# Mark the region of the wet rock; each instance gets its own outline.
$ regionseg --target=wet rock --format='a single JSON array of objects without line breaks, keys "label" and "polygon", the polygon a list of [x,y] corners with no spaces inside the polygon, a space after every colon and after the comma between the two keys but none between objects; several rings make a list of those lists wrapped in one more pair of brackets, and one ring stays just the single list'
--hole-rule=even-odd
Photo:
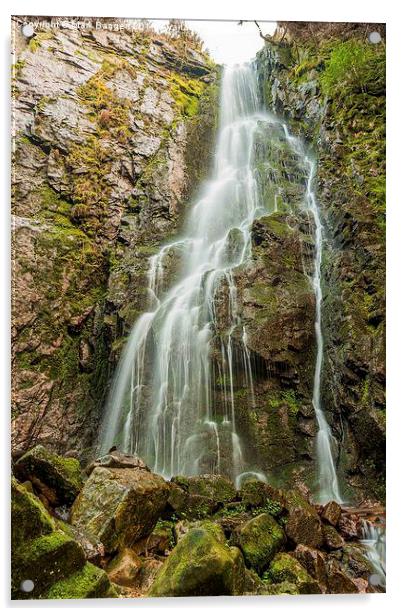
[{"label": "wet rock", "polygon": [[269,570],[270,577],[274,583],[288,582],[296,585],[299,593],[304,594],[321,594],[322,591],[317,581],[313,579],[296,558],[286,553],[278,553],[271,563]]},{"label": "wet rock", "polygon": [[258,594],[271,595],[284,595],[282,594],[296,595],[300,594],[299,588],[298,588],[297,584],[287,581],[282,582],[270,584],[265,584]]},{"label": "wet rock", "polygon": [[326,567],[324,554],[320,551],[303,545],[298,545],[294,552],[294,556],[312,577],[318,581],[321,585],[325,586],[326,582]]},{"label": "wet rock", "polygon": [[225,477],[218,475],[202,475],[191,477],[173,477],[170,483],[169,505],[174,512],[187,518],[203,518],[217,510],[219,507],[235,499],[236,495],[236,490],[233,483]]},{"label": "wet rock", "polygon": [[79,461],[74,458],[64,458],[47,450],[43,446],[38,445],[22,456],[17,462],[15,466],[15,475],[22,480],[29,480],[38,492],[44,495],[48,502],[53,506],[65,504],[71,505],[82,487],[83,483]]},{"label": "wet rock", "polygon": [[97,598],[116,598],[118,595],[112,586],[106,573],[102,570],[90,563],[86,563],[82,569],[68,577],[55,583],[49,590],[43,598],[50,599],[74,599]]},{"label": "wet rock", "polygon": [[151,532],[165,507],[168,496],[168,490],[167,483],[159,476],[140,468],[118,468],[96,467],[92,472],[82,491],[72,507],[71,523],[88,531],[99,539],[105,547],[106,552],[112,552],[120,548],[131,546],[137,541]]},{"label": "wet rock", "polygon": [[358,593],[358,587],[350,576],[347,575],[340,567],[339,563],[332,559],[327,562],[327,574],[328,588],[331,594],[345,594]]},{"label": "wet rock", "polygon": [[[67,585],[72,594],[67,598],[72,598],[82,591],[82,596],[107,596],[111,591],[109,580],[102,570],[86,562],[85,552],[78,541],[58,527],[54,519],[50,516],[37,497],[30,493],[14,479],[12,479],[11,519],[12,525],[11,541],[12,553],[12,599],[45,598],[64,598],[63,585]],[[34,581],[33,591],[28,594],[21,591],[21,583],[27,579]],[[84,583],[89,566],[92,581],[98,580],[92,586],[92,590]],[[75,583],[70,585],[72,579]]]},{"label": "wet rock", "polygon": [[303,498],[299,492],[294,490],[286,493],[286,506],[288,511],[287,521],[285,527],[286,536],[295,542],[293,543],[306,545],[315,548],[323,544],[323,536],[320,518],[313,506],[308,503],[308,501]]},{"label": "wet rock", "polygon": [[282,491],[266,483],[253,478],[250,478],[243,482],[240,491],[240,497],[242,502],[248,507],[252,508],[265,506],[268,501],[278,504],[278,514],[281,512],[281,508],[284,503],[284,497]]},{"label": "wet rock", "polygon": [[89,476],[96,467],[119,468],[140,468],[148,471],[150,470],[140,458],[134,455],[125,454],[117,450],[114,450],[90,463],[85,469],[85,473]]},{"label": "wet rock", "polygon": [[276,554],[283,546],[286,540],[286,537],[282,529],[271,515],[264,513],[247,522],[242,526],[234,531],[232,538],[232,542],[240,548],[244,557],[246,565],[260,572],[267,568],[270,562]]},{"label": "wet rock", "polygon": [[[133,550],[139,555],[145,555],[146,557],[150,554],[164,555],[173,547],[176,542],[176,530],[173,522],[167,521],[159,520],[150,535],[136,543],[133,547]],[[186,533],[189,528],[185,528],[182,534]]]},{"label": "wet rock", "polygon": [[325,522],[329,523],[333,526],[337,526],[342,512],[340,505],[334,501],[331,501],[325,505],[321,514],[321,519]]},{"label": "wet rock", "polygon": [[341,567],[345,572],[348,575],[353,578],[362,578],[367,579],[372,571],[372,566],[362,545],[358,543],[348,543],[343,546],[339,552],[332,552],[331,556],[337,559]]},{"label": "wet rock", "polygon": [[110,580],[114,583],[123,586],[134,586],[139,572],[142,565],[142,561],[135,552],[135,551],[128,548],[125,548],[120,551],[106,567],[106,571]]},{"label": "wet rock", "polygon": [[173,550],[159,571],[156,578],[149,591],[149,596],[159,597],[164,596],[199,596],[234,595],[243,593],[245,580],[245,572],[243,558],[239,549],[235,547],[228,548],[224,542],[224,536],[220,528],[216,525],[209,523],[197,528],[191,529]]},{"label": "wet rock", "polygon": [[347,540],[355,539],[359,537],[359,517],[356,515],[350,515],[342,513],[339,520],[338,525],[339,530],[344,538]]},{"label": "wet rock", "polygon": [[105,554],[105,550],[103,544],[94,536],[80,528],[67,523],[61,520],[57,520],[57,526],[64,532],[80,544],[84,552],[86,559],[96,565],[101,566]]},{"label": "wet rock", "polygon": [[323,527],[324,545],[331,550],[335,550],[343,547],[345,542],[343,538],[336,530],[333,526],[324,524]]}]

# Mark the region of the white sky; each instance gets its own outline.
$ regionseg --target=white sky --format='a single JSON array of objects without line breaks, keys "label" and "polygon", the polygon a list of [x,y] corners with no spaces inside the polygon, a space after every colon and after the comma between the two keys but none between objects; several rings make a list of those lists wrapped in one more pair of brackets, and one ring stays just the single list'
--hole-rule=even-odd
[{"label": "white sky", "polygon": [[[232,64],[245,62],[253,58],[257,52],[263,45],[263,41],[260,36],[256,25],[252,22],[245,22],[240,26],[237,21],[193,21],[187,20],[185,23],[190,29],[197,32],[204,42],[204,46],[208,50],[215,61],[222,64]],[[276,26],[276,22],[258,22],[264,34],[272,34]],[[167,25],[168,21],[154,20],[153,23],[157,30],[162,29]]]}]

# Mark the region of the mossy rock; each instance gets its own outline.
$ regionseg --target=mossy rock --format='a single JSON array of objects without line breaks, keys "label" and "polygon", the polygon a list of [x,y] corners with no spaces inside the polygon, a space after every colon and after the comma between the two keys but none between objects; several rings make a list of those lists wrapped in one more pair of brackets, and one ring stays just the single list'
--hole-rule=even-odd
[{"label": "mossy rock", "polygon": [[149,596],[155,597],[172,596],[202,596],[235,595],[242,594],[244,589],[245,573],[243,558],[238,548],[225,546],[223,533],[219,526],[212,523],[206,523],[199,527],[190,529],[174,549],[161,568],[149,591]]},{"label": "mossy rock", "polygon": [[20,546],[24,546],[26,542],[35,539],[41,535],[53,532],[55,529],[55,523],[41,502],[21,484],[14,478],[12,478],[11,485],[11,537],[12,553],[17,552]]},{"label": "mossy rock", "polygon": [[312,578],[304,568],[300,564],[296,558],[286,553],[278,553],[270,564],[269,573],[272,582],[277,583],[287,582],[290,583],[295,584],[300,594],[321,594],[322,591],[317,581]]},{"label": "mossy rock", "polygon": [[291,582],[285,581],[280,583],[266,584],[264,585],[258,594],[271,595],[284,595],[282,594],[296,595],[300,594],[300,592],[297,585]]},{"label": "mossy rock", "polygon": [[291,490],[286,493],[285,497],[286,503],[286,507],[288,511],[287,522],[285,528],[286,535],[296,544],[302,544],[316,548],[322,545],[323,541],[323,534],[320,519],[314,507],[296,490]]},{"label": "mossy rock", "polygon": [[135,580],[138,575],[142,565],[142,561],[134,551],[128,548],[125,548],[116,555],[108,565],[106,570],[110,580],[118,585],[130,587],[135,584]]},{"label": "mossy rock", "polygon": [[92,472],[84,487],[72,508],[71,523],[88,532],[102,542],[107,553],[113,553],[125,547],[130,547],[140,539],[150,534],[164,509],[168,498],[168,486],[162,477],[140,468],[116,468],[96,467]]},{"label": "mossy rock", "polygon": [[54,583],[82,568],[85,563],[85,553],[79,544],[60,530],[37,538],[33,541],[20,547],[19,551],[13,558],[12,562],[13,594],[14,598],[28,598],[23,591],[19,590],[22,582],[27,579],[34,581],[34,587],[29,597],[38,598],[44,590]]},{"label": "mossy rock", "polygon": [[88,562],[83,568],[67,578],[56,583],[40,598],[53,599],[72,599],[99,598],[116,597],[117,595],[110,583],[107,574],[101,569]]},{"label": "mossy rock", "polygon": [[169,504],[177,515],[180,517],[191,519],[201,519],[209,516],[222,506],[236,498],[236,490],[234,484],[228,479],[220,475],[214,475],[205,475],[186,477],[178,476],[172,478],[170,485]]},{"label": "mossy rock", "polygon": [[336,550],[344,546],[345,542],[343,538],[337,531],[334,527],[328,524],[324,524],[323,529],[324,543],[327,548],[331,550]]},{"label": "mossy rock", "polygon": [[286,537],[282,529],[271,515],[264,513],[247,522],[234,532],[232,540],[234,544],[241,548],[246,564],[246,565],[260,572],[267,568],[270,562],[275,555],[282,547],[286,541]]},{"label": "mossy rock", "polygon": [[41,445],[37,445],[21,457],[18,461],[15,468],[15,472],[18,478],[31,481],[35,488],[44,495],[52,505],[71,505],[79,493],[83,485],[83,481],[79,461],[74,458],[65,458],[51,452]]}]

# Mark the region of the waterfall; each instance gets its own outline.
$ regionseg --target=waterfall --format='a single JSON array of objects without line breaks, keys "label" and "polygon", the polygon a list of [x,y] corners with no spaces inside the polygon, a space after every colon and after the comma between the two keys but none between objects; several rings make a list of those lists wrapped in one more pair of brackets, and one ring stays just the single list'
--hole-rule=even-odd
[{"label": "waterfall", "polygon": [[[302,180],[301,203],[297,205],[310,211],[315,225],[315,259],[312,283],[316,298],[315,326],[317,351],[314,380],[313,402],[319,429],[317,443],[321,501],[340,498],[332,452],[333,438],[320,403],[320,388],[323,357],[323,339],[321,327],[321,287],[322,227],[313,189],[314,165],[301,144],[278,119],[260,109],[256,73],[251,64],[224,68],[221,88],[219,128],[215,148],[214,170],[190,209],[181,236],[165,245],[150,260],[148,279],[149,307],[135,323],[119,364],[107,402],[101,434],[101,451],[105,452],[113,445],[140,456],[157,472],[167,477],[177,474],[191,475],[208,472],[222,473],[231,476],[239,486],[244,479],[253,475],[264,480],[266,475],[248,464],[236,418],[236,390],[240,385],[248,391],[250,409],[255,405],[254,375],[247,335],[239,313],[235,273],[251,260],[251,230],[253,221],[262,216],[278,212],[282,198],[270,156],[282,171],[287,164],[269,146],[274,143],[285,144],[299,164]],[[265,150],[261,143],[267,144],[266,177],[262,178],[257,159]],[[172,255],[177,265],[173,281],[166,263]],[[270,186],[271,198],[262,197],[262,182]]]},{"label": "waterfall", "polygon": [[290,134],[285,123],[283,126],[286,137],[294,150],[302,160],[307,173],[305,204],[313,219],[315,232],[315,253],[313,273],[311,280],[316,299],[315,330],[317,348],[314,375],[312,402],[318,426],[318,431],[316,439],[317,460],[318,464],[319,491],[317,495],[318,502],[324,504],[332,500],[342,503],[334,457],[334,452],[337,444],[322,408],[321,397],[321,382],[324,352],[324,343],[322,329],[322,297],[321,276],[323,233],[323,229],[318,206],[315,195],[313,185],[315,174],[315,162],[306,152],[301,141]]},{"label": "waterfall", "polygon": [[384,521],[380,524],[373,524],[371,521],[362,519],[362,536],[361,543],[365,548],[368,559],[371,563],[373,575],[371,576],[370,580],[373,586],[378,586],[385,587],[386,583],[385,538]]},{"label": "waterfall", "polygon": [[[118,445],[126,451],[141,455],[155,471],[165,476],[206,472],[225,472],[235,479],[243,473],[253,473],[246,463],[241,439],[236,426],[236,391],[238,373],[243,374],[244,384],[250,393],[250,406],[254,403],[253,375],[246,334],[238,314],[237,293],[233,272],[251,258],[251,226],[254,220],[266,212],[262,206],[254,163],[254,148],[256,135],[260,129],[256,75],[251,66],[245,65],[225,69],[222,82],[220,105],[220,122],[216,145],[214,171],[190,211],[181,237],[166,245],[150,259],[149,276],[149,310],[140,317],[132,330],[117,371],[107,405],[101,439],[101,450],[105,451],[113,445]],[[174,284],[166,283],[165,260],[169,254],[175,254],[181,266]],[[226,328],[219,332],[218,320],[222,318],[222,288],[225,292]],[[214,385],[218,375],[221,391],[218,397]]]}]

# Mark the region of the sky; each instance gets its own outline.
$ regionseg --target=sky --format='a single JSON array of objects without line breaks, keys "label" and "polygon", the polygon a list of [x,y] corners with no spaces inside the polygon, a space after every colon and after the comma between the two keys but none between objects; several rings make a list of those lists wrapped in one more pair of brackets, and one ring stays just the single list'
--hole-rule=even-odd
[{"label": "sky", "polygon": [[[263,41],[260,36],[257,27],[254,22],[245,22],[240,26],[237,21],[191,21],[189,20],[184,23],[192,30],[198,33],[204,42],[206,48],[217,63],[224,64],[233,64],[245,62],[253,58],[257,52],[263,45]],[[272,34],[276,26],[276,22],[258,22],[264,34]],[[154,20],[153,23],[155,28],[159,30],[164,28],[167,24],[167,21],[161,21]]]}]

